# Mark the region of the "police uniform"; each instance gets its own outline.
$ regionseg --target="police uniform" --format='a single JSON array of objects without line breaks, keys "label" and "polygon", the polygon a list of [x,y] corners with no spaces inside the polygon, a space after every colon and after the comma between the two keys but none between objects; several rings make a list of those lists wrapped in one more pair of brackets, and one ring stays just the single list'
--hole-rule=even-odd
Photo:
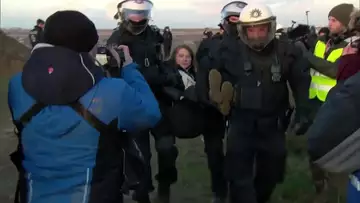
[{"label": "police uniform", "polygon": [[[150,26],[143,19],[141,23],[145,27],[141,27],[136,23],[132,23],[131,16],[138,15],[142,15],[148,21],[152,5],[151,1],[141,1],[129,0],[121,3],[119,12],[124,19],[121,19],[121,24],[119,28],[113,32],[107,42],[108,45],[125,45],[129,47],[130,53],[133,59],[140,66],[139,70],[143,75],[149,84],[159,103],[163,116],[167,107],[172,105],[164,96],[163,89],[164,85],[172,85],[177,82],[168,77],[165,68],[162,68],[162,61],[161,44],[163,41],[161,34],[156,30],[154,26]],[[151,129],[151,133],[155,139],[155,145],[158,155],[159,173],[155,176],[161,185],[165,185],[165,191],[173,183],[177,181],[177,172],[175,164],[178,153],[175,143],[175,138],[170,133],[167,121],[164,117],[155,128]],[[149,133],[150,129],[132,135],[137,138],[137,140],[147,162],[146,179],[142,180],[140,186],[133,197],[133,199],[139,202],[144,203],[150,202],[148,193],[154,190],[152,182],[151,165],[150,166],[151,154],[150,140]]]},{"label": "police uniform", "polygon": [[[224,111],[223,113],[228,113],[229,125],[225,164],[225,172],[230,184],[230,202],[235,203],[243,202],[250,203],[263,203],[268,202],[275,186],[283,180],[286,157],[285,139],[286,123],[286,113],[289,107],[289,99],[287,82],[289,82],[297,100],[298,113],[302,112],[307,99],[310,80],[309,74],[305,71],[308,66],[307,61],[302,58],[302,53],[293,45],[275,40],[276,20],[268,6],[258,4],[246,6],[240,14],[239,34],[242,42],[232,46],[225,44],[215,63],[221,75],[217,77],[213,77],[217,71],[210,71],[210,98],[217,103],[221,111],[224,102],[231,102],[231,112]],[[269,38],[260,49],[247,41],[244,33],[247,26],[269,23]],[[214,96],[215,92],[221,96],[220,101]],[[220,80],[222,84],[215,89],[214,84],[218,84]],[[234,89],[233,93],[225,89]]]},{"label": "police uniform", "polygon": [[33,47],[37,44],[41,42],[43,37],[43,28],[40,27],[36,25],[29,33],[29,39],[32,47]]},{"label": "police uniform", "polygon": [[204,138],[205,148],[205,152],[207,155],[208,167],[211,174],[211,184],[213,195],[213,202],[217,203],[224,202],[227,196],[228,190],[228,184],[224,176],[224,160],[225,162],[223,140],[226,128],[226,118],[214,107],[207,94],[209,91],[209,83],[208,78],[209,70],[213,67],[213,63],[216,59],[217,54],[220,50],[222,41],[225,41],[233,47],[234,41],[236,45],[237,34],[232,30],[236,29],[236,24],[230,24],[228,21],[228,17],[233,16],[239,16],[242,9],[246,4],[246,3],[239,1],[234,1],[225,5],[221,11],[221,15],[222,21],[220,25],[226,30],[222,35],[216,35],[210,38],[204,39],[200,44],[196,53],[196,57],[198,68],[196,76],[197,82],[196,86],[198,97],[201,103],[205,105],[204,116],[203,120],[205,128],[204,128],[202,133]]}]

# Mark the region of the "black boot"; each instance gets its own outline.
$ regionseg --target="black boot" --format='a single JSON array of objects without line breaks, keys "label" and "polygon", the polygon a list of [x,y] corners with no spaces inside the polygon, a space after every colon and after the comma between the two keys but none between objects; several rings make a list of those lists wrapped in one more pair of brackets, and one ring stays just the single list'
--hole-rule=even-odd
[{"label": "black boot", "polygon": [[151,203],[148,193],[147,195],[140,195],[136,192],[134,192],[132,196],[132,199],[138,203]]},{"label": "black boot", "polygon": [[226,203],[226,198],[225,197],[221,197],[215,194],[214,195],[212,199],[212,203]]},{"label": "black boot", "polygon": [[170,185],[168,184],[160,184],[158,185],[157,198],[157,202],[160,203],[170,203]]}]

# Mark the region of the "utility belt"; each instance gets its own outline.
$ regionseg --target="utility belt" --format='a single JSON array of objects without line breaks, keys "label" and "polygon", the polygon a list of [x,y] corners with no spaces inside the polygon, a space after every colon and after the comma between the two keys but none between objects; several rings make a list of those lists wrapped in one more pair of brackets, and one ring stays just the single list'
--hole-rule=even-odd
[{"label": "utility belt", "polygon": [[[95,166],[105,173],[115,165],[124,177],[125,181],[118,184],[123,184],[121,190],[124,193],[128,193],[128,190],[133,190],[137,188],[146,168],[144,158],[137,144],[134,139],[127,135],[126,131],[120,130],[117,128],[118,124],[117,118],[108,124],[106,124],[101,121],[81,104],[77,101],[68,105],[75,111],[95,129],[100,132],[101,136],[107,136],[107,137],[112,145],[110,149],[102,149],[105,150],[112,150],[116,154],[111,154],[114,158],[110,160],[106,160],[100,164]],[[26,203],[27,192],[25,175],[25,171],[22,165],[22,161],[24,160],[24,156],[22,148],[22,131],[26,125],[30,122],[32,118],[42,111],[47,105],[40,103],[35,103],[20,119],[19,121],[15,121],[15,125],[17,129],[19,142],[17,150],[10,154],[10,158],[12,162],[17,168],[19,175],[18,181],[15,193],[14,203]]]}]

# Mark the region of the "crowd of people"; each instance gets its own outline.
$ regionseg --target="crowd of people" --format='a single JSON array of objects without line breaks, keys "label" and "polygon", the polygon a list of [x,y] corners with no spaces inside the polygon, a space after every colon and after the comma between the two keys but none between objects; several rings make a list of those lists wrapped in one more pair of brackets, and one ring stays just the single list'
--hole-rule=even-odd
[{"label": "crowd of people", "polygon": [[[119,21],[104,49],[106,63],[99,63],[97,57],[99,37],[94,23],[79,11],[57,11],[44,21],[39,20],[29,36],[33,46],[32,52],[22,71],[10,80],[8,98],[9,106],[19,140],[18,148],[10,157],[20,173],[15,198],[16,203],[119,203],[124,201],[124,195],[131,191],[133,200],[142,203],[151,203],[149,195],[154,189],[150,160],[152,156],[151,152],[150,135],[154,138],[158,162],[156,203],[171,203],[171,186],[177,181],[178,173],[176,166],[178,150],[175,144],[176,139],[190,139],[203,136],[211,183],[212,203],[225,203],[228,199],[232,203],[268,203],[276,186],[284,181],[286,161],[286,132],[307,136],[311,170],[316,191],[320,195],[327,192],[328,172],[349,173],[348,203],[359,203],[360,199],[359,116],[359,76],[358,34],[360,30],[360,12],[351,4],[338,4],[328,14],[329,24],[317,33],[311,27],[304,32],[301,26],[287,31],[278,29],[276,16],[267,5],[234,1],[227,4],[220,10],[221,17],[220,32],[214,35],[207,30],[196,52],[186,45],[176,46],[171,54],[173,37],[169,27],[165,27],[163,35],[156,26],[149,25],[153,3],[149,1],[124,0],[118,4],[115,18]],[[293,105],[289,100],[289,86],[295,101]],[[226,133],[227,139],[224,151],[224,138]]]}]

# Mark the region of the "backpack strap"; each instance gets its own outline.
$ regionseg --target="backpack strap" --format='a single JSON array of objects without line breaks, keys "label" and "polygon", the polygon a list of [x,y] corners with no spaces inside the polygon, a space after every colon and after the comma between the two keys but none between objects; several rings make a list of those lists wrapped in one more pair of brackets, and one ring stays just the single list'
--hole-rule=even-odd
[{"label": "backpack strap", "polygon": [[27,189],[25,185],[26,185],[26,180],[24,176],[24,170],[22,166],[22,161],[24,157],[22,148],[21,143],[21,132],[26,124],[35,116],[43,110],[47,105],[37,102],[24,114],[23,114],[19,120],[20,121],[14,121],[14,123],[18,131],[17,135],[18,137],[18,145],[16,151],[10,154],[10,158],[13,163],[16,167],[19,173],[15,193],[14,199],[14,203],[22,203],[26,202],[26,194]]},{"label": "backpack strap", "polygon": [[[26,181],[24,174],[25,172],[22,166],[22,161],[24,157],[22,148],[21,143],[21,134],[24,126],[30,122],[32,118],[42,111],[47,105],[39,102],[37,102],[26,112],[21,117],[18,121],[14,121],[16,127],[18,131],[17,135],[18,137],[18,145],[16,151],[10,154],[10,158],[13,163],[16,167],[19,173],[19,175],[16,188],[15,193],[14,203],[22,203],[26,202],[26,192],[27,194]],[[93,127],[98,131],[107,133],[110,132],[122,132],[117,129],[117,119],[112,122],[108,125],[102,122],[81,104],[81,103],[77,101],[68,105],[80,115],[85,120]]]},{"label": "backpack strap", "polygon": [[112,122],[108,125],[104,123],[100,120],[87,109],[79,102],[77,101],[69,105],[74,111],[75,111],[85,120],[94,128],[98,131],[102,133],[106,133],[115,128],[112,126],[114,125]]}]

